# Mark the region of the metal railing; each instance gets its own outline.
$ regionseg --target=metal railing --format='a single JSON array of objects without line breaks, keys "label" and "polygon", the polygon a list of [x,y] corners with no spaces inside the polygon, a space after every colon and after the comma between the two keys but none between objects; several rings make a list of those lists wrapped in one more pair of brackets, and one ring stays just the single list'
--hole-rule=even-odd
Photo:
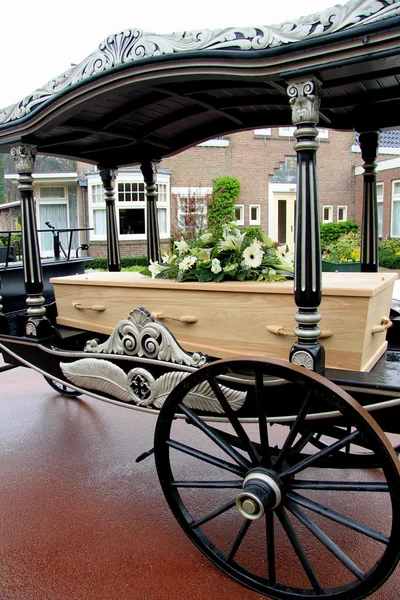
[{"label": "metal railing", "polygon": [[[70,260],[71,258],[73,235],[77,232],[93,230],[93,228],[57,228],[51,225],[50,222],[46,222],[48,229],[39,229],[37,233],[51,233],[53,236],[53,246],[54,258],[58,260],[62,259],[61,253],[63,256],[63,260]],[[9,263],[17,260],[21,260],[22,252],[22,247],[21,238],[22,234],[21,230],[8,230],[6,231],[0,231],[0,236],[7,236],[7,240],[5,256],[5,261],[0,261],[7,268]],[[65,250],[60,239],[60,234],[69,234],[68,243],[68,251]],[[80,250],[88,250],[88,245],[84,243],[77,247],[75,253],[77,259]],[[12,241],[12,235],[19,235],[20,239]]]}]

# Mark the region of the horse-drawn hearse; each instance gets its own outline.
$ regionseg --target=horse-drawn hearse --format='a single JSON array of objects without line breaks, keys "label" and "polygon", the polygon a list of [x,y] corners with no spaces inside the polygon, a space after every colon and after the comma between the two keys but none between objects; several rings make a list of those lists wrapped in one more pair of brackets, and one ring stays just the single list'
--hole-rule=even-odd
[{"label": "horse-drawn hearse", "polygon": [[[170,509],[188,536],[214,564],[242,584],[270,598],[355,600],[369,596],[385,582],[397,565],[400,554],[400,472],[393,440],[399,433],[400,375],[398,350],[387,349],[386,334],[395,274],[379,272],[375,170],[380,130],[398,127],[400,110],[400,0],[359,0],[281,25],[156,35],[131,28],[108,37],[93,54],[19,103],[0,112],[0,150],[14,156],[21,197],[24,271],[27,310],[10,314],[6,306],[0,316],[0,347],[5,363],[34,368],[67,395],[87,394],[102,401],[157,415],[153,448],[160,483]],[[298,169],[294,282],[229,281],[220,283],[180,282],[121,272],[115,209],[115,179],[117,167],[138,164],[143,172],[147,202],[147,250],[149,263],[161,260],[157,223],[156,164],[163,159],[210,138],[253,128],[294,125]],[[56,304],[45,307],[34,208],[32,173],[37,152],[84,160],[98,166],[105,190],[109,272],[53,278]],[[317,180],[318,120],[330,129],[358,131],[364,167],[361,273],[321,273]],[[373,508],[379,506],[379,526],[373,520]],[[329,575],[322,567],[329,562],[335,566]],[[372,513],[358,510],[367,503]]]}]

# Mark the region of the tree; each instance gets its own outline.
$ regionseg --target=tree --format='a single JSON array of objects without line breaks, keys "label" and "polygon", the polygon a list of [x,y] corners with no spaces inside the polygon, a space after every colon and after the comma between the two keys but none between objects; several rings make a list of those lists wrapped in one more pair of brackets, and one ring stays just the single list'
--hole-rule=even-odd
[{"label": "tree", "polygon": [[227,176],[215,179],[208,215],[208,222],[209,228],[213,230],[217,233],[220,233],[224,225],[235,220],[235,212],[234,205],[240,193],[240,183],[238,179],[234,177]]}]

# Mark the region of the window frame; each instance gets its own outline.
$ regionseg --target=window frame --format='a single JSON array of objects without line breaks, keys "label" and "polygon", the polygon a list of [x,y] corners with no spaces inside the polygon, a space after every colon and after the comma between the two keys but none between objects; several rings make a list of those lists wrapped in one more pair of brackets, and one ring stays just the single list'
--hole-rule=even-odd
[{"label": "window frame", "polygon": [[[378,233],[378,237],[382,238],[383,234],[383,214],[384,192],[384,183],[382,182],[377,182],[376,185],[376,194],[378,218],[377,221]],[[379,210],[383,211],[382,212],[382,215],[381,222],[379,222]],[[382,189],[382,193],[378,195],[378,189]]]},{"label": "window frame", "polygon": [[235,214],[236,217],[236,209],[239,209],[240,215],[240,219],[234,221],[236,225],[240,226],[244,226],[244,204],[235,204],[234,206]]},{"label": "window frame", "polygon": [[[394,214],[394,203],[396,202],[400,202],[400,190],[398,194],[395,194],[394,192],[396,184],[400,184],[400,180],[392,180],[392,184],[391,205],[391,210],[390,231],[390,237],[396,239],[400,238],[400,232],[398,236],[393,233],[394,226],[393,228],[394,220],[393,218]],[[400,222],[399,224],[399,232],[400,230]],[[396,199],[395,196],[399,196]]]},{"label": "window frame", "polygon": [[[329,223],[333,222],[333,205],[323,205],[322,208],[322,217],[321,219],[322,223]],[[330,219],[326,220],[324,217],[324,215],[325,209],[329,209],[330,215]]]},{"label": "window frame", "polygon": [[[337,208],[337,222],[343,222],[348,220],[348,206],[346,205],[338,205]],[[339,217],[339,211],[344,208],[345,218],[341,219]]]},{"label": "window frame", "polygon": [[[143,175],[139,172],[122,172],[118,173],[115,189],[115,207],[119,241],[145,241],[147,237],[147,205]],[[106,211],[106,206],[104,189],[99,176],[97,172],[88,177],[88,201],[89,223],[90,227],[94,229],[94,211],[99,210]],[[166,214],[166,232],[160,232],[160,240],[168,240],[170,236],[170,175],[158,173],[157,178],[157,210],[165,210]],[[145,233],[127,234],[120,233],[120,209],[131,210],[144,210]],[[144,184],[144,196],[142,200],[119,200],[119,193],[128,193],[127,190],[119,190],[120,185],[126,186],[128,184]],[[107,234],[96,234],[93,229],[90,233],[90,241],[107,241]],[[93,189],[98,187],[102,189],[102,202],[93,202]],[[160,194],[161,186],[164,192]],[[138,195],[142,193],[138,188]]]},{"label": "window frame", "polygon": [[[191,226],[186,226],[181,223],[181,217],[186,215],[186,211],[182,210],[182,206],[181,201],[185,198],[188,202],[190,198],[194,198],[198,201],[202,200],[203,204],[203,209],[192,213],[198,215],[202,219],[206,229],[207,223],[207,195],[208,194],[189,190],[188,193],[176,193],[177,209],[177,224],[180,231],[184,232],[189,230]],[[198,230],[202,229],[204,228],[199,227]]]},{"label": "window frame", "polygon": [[[252,226],[256,226],[261,225],[261,205],[259,204],[250,204],[249,207],[249,225]],[[252,211],[253,207],[257,209],[257,218],[252,220],[251,215]]]}]

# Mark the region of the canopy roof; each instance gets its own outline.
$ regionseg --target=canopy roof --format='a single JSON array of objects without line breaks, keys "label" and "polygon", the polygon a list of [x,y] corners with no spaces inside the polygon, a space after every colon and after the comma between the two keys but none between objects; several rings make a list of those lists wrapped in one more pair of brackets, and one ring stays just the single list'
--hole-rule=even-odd
[{"label": "canopy roof", "polygon": [[0,152],[7,152],[11,146],[22,142],[36,145],[39,153],[73,158],[107,167],[130,165],[150,160],[158,160],[213,137],[248,129],[292,125],[290,107],[286,91],[288,82],[315,77],[323,84],[319,126],[328,128],[359,131],[396,128],[399,124],[400,100],[400,0],[352,0],[346,4],[291,22],[270,26],[182,32],[166,35],[155,35],[135,29],[129,29],[110,36],[87,58],[18,103],[0,112]]}]

